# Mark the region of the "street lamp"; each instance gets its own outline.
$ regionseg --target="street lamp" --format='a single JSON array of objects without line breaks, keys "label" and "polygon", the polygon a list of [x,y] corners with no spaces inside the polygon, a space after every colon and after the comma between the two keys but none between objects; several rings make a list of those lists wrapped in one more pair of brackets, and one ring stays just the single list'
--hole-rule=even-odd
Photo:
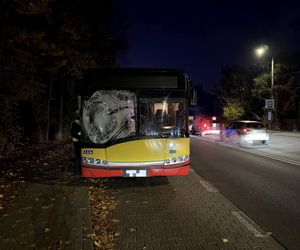
[{"label": "street lamp", "polygon": [[[258,46],[255,50],[255,54],[259,57],[261,57],[263,56],[268,52],[269,48],[267,45],[263,45],[259,47]],[[274,57],[271,57],[271,96],[272,100],[274,98],[273,95],[273,90],[272,92],[274,85]],[[268,115],[269,125],[270,127],[270,120]],[[275,108],[274,106],[271,108]],[[276,116],[275,119],[276,121]]]},{"label": "street lamp", "polygon": [[[255,49],[255,52],[258,57],[261,57],[265,55],[269,49],[270,48],[266,45],[262,45],[264,46],[261,46]],[[273,88],[274,86],[274,57],[272,57],[271,59],[271,91]],[[273,95],[272,91],[271,92],[272,97],[273,99]]]}]

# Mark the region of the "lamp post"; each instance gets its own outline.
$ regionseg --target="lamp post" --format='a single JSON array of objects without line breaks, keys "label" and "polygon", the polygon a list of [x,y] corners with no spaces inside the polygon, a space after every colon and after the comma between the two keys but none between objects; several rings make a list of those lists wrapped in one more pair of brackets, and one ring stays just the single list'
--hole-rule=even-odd
[{"label": "lamp post", "polygon": [[[255,49],[255,52],[258,57],[261,57],[265,55],[269,49],[269,48],[266,44]],[[273,91],[272,92],[274,85],[274,57],[272,57],[271,60],[271,99],[274,100]],[[271,119],[271,115],[270,116],[269,114],[271,114],[271,111],[273,109],[275,110],[274,115],[276,112],[275,106],[274,103],[270,109],[269,107],[268,114],[268,119],[269,123],[269,127],[270,129]],[[275,119],[276,121],[276,116]]]},{"label": "lamp post", "polygon": [[273,91],[272,90],[274,86],[274,57],[272,57],[271,60],[271,95],[273,99]]}]

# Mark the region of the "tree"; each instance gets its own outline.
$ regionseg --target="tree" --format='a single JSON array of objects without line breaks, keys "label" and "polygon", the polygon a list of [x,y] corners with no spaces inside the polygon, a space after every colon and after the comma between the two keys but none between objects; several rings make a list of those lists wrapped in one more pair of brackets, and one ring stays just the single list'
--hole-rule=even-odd
[{"label": "tree", "polygon": [[[250,105],[252,98],[251,94],[252,82],[252,73],[251,71],[238,66],[224,66],[222,69],[222,78],[218,87],[216,93],[223,108],[224,113],[224,117],[233,112],[233,113],[238,114],[239,118],[243,116],[251,116],[251,105]],[[241,105],[238,109],[237,105]],[[226,110],[226,115],[225,114],[225,108]],[[234,111],[239,111],[237,113]]]},{"label": "tree", "polygon": [[[24,129],[26,136],[37,141],[47,140],[49,136],[49,124],[53,124],[56,139],[62,139],[64,124],[69,127],[68,115],[77,108],[64,103],[73,103],[74,95],[73,91],[75,82],[81,77],[82,71],[89,68],[102,67],[118,67],[116,56],[118,50],[125,48],[124,44],[117,33],[114,23],[117,16],[114,7],[114,1],[105,2],[95,1],[67,0],[63,1],[55,0],[35,0],[13,1],[0,0],[1,12],[1,32],[0,36],[1,45],[0,56],[1,60],[0,77],[1,84],[0,107],[7,116],[0,118],[1,138],[5,141],[12,141],[13,131],[7,133],[9,128],[15,128],[17,124]],[[7,126],[11,123],[15,126]]]},{"label": "tree", "polygon": [[[261,73],[256,77],[254,79],[254,83],[252,93],[253,97],[261,100],[268,99],[272,97],[275,99],[276,112],[278,120],[286,118],[297,117],[297,96],[295,95],[296,91],[296,83],[295,78],[289,73],[295,71],[294,61],[287,62],[290,64],[282,63],[279,56],[277,64],[274,64],[274,85],[272,89],[270,85],[271,81],[271,75],[269,67],[266,71]],[[293,56],[288,58],[294,58]]]},{"label": "tree", "polygon": [[230,118],[235,117],[246,119],[265,120],[266,112],[264,105],[266,100],[273,96],[276,102],[276,106],[277,120],[288,118],[294,118],[298,117],[299,111],[299,98],[297,90],[297,83],[293,73],[299,71],[300,63],[300,53],[295,53],[291,55],[289,54],[279,55],[274,66],[274,85],[272,89],[270,85],[271,81],[271,70],[269,65],[265,68],[263,68],[259,65],[254,65],[247,69],[236,66],[226,66],[222,68],[222,77],[216,92],[224,111],[224,117]]},{"label": "tree", "polygon": [[245,112],[244,108],[243,108],[242,104],[236,101],[231,101],[233,102],[228,102],[228,104],[223,108],[224,112],[223,115],[227,120],[232,121],[240,119],[244,116]]}]

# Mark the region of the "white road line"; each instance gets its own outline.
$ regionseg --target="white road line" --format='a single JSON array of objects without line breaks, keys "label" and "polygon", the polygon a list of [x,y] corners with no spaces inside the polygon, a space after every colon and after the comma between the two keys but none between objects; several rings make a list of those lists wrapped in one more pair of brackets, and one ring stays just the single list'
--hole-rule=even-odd
[{"label": "white road line", "polygon": [[207,192],[211,192],[215,193],[219,191],[211,185],[208,181],[200,181],[200,184],[205,188]]},{"label": "white road line", "polygon": [[[253,221],[242,212],[232,211],[232,215],[241,223],[252,233],[253,233],[255,237],[270,237],[268,236],[272,233],[266,233],[261,229],[257,229],[253,226],[259,227]],[[260,232],[261,231],[263,232]]]}]

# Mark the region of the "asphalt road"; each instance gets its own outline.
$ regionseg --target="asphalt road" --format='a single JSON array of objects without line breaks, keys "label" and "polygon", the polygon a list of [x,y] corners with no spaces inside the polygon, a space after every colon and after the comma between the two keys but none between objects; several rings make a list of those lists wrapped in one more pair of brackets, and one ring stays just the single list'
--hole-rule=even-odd
[{"label": "asphalt road", "polygon": [[[263,156],[247,152],[248,149],[241,150],[204,140],[198,137],[191,137],[191,166],[198,175],[208,181],[224,195],[228,199],[232,202],[267,232],[271,232],[274,237],[284,246],[289,249],[300,249],[300,165],[288,163],[284,160],[289,158],[290,151],[284,156],[282,154],[280,160],[267,156],[268,150],[272,150],[272,143],[269,148],[258,148],[253,151],[263,152]],[[292,154],[297,158],[294,147]],[[273,155],[277,154],[273,147]],[[297,159],[293,160],[297,163]]]}]

